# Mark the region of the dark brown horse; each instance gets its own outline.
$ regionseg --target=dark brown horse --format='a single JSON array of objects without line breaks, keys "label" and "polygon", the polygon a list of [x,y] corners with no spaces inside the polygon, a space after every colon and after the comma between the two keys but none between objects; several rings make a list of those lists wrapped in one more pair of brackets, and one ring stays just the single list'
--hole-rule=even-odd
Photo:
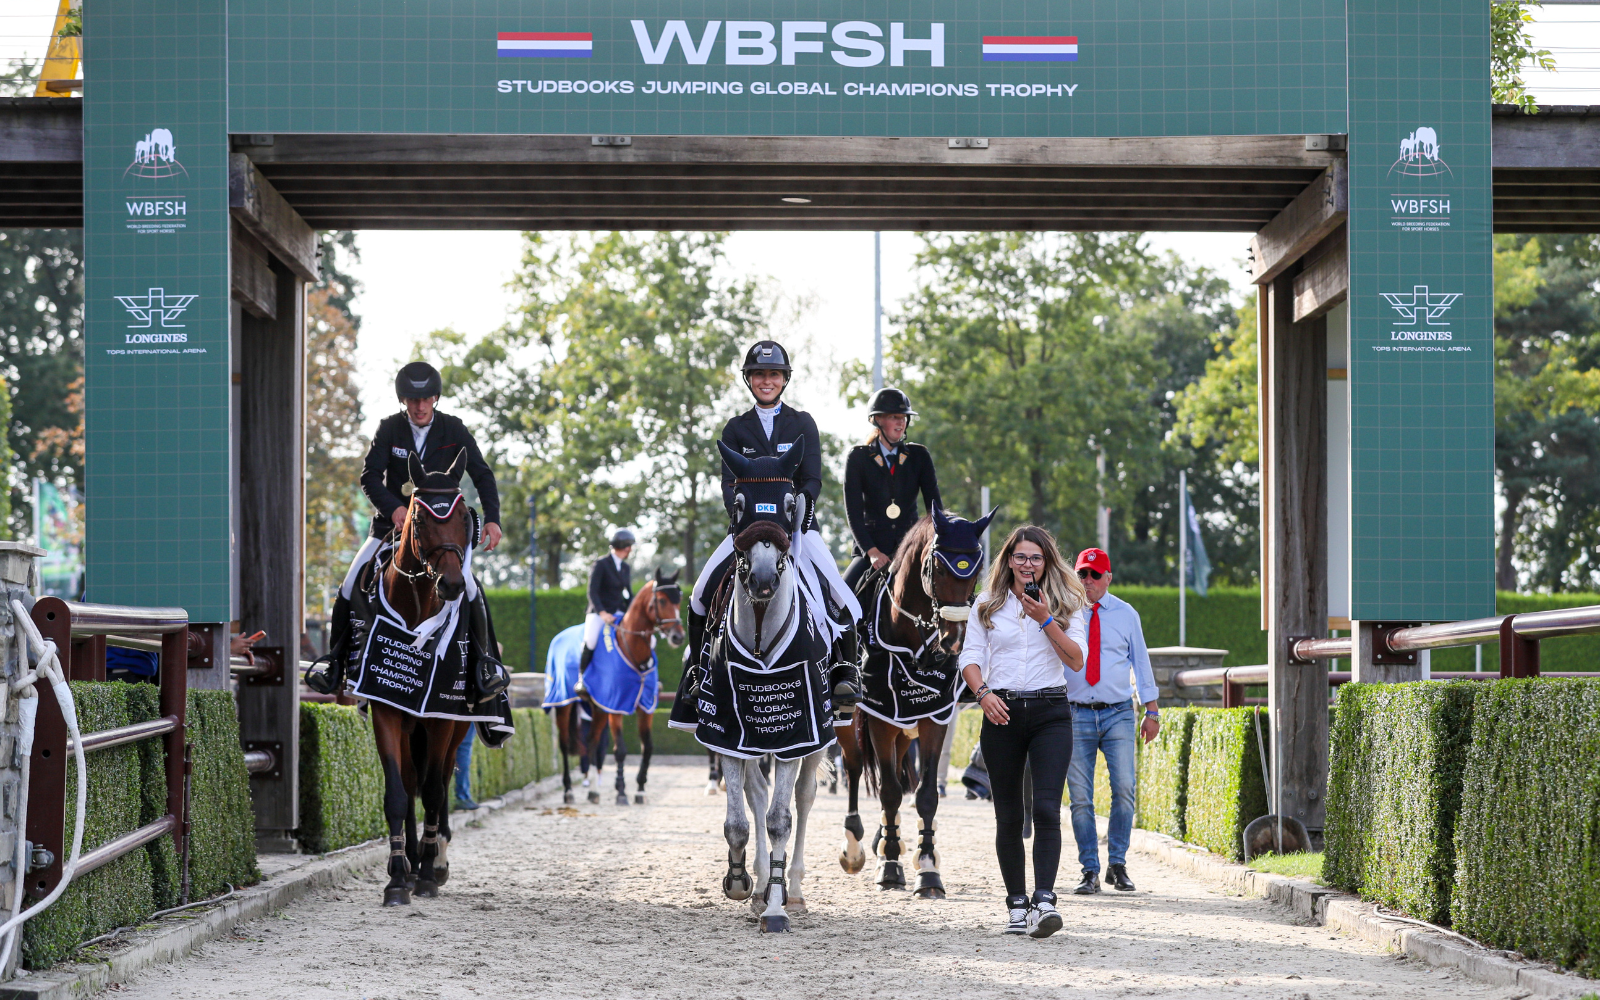
[{"label": "dark brown horse", "polygon": [[[916,523],[901,542],[886,575],[867,588],[862,604],[867,617],[879,616],[868,631],[870,646],[882,642],[929,657],[947,658],[951,671],[964,639],[968,609],[979,575],[981,535],[994,512],[974,523],[936,510]],[[915,792],[920,836],[916,852],[918,876],[916,894],[923,898],[945,898],[934,841],[938,797],[935,773],[948,727],[929,718],[915,719],[914,728],[921,755],[916,767],[908,757],[912,739],[907,728],[858,709],[849,728],[838,730],[848,781],[848,809],[840,861],[846,872],[857,873],[865,866],[864,829],[857,810],[860,779],[866,772],[869,791],[876,790],[883,810],[876,849],[881,859],[877,881],[881,889],[905,888],[899,811],[905,792]],[[888,588],[883,600],[878,600],[880,588]]]},{"label": "dark brown horse", "polygon": [[[677,573],[664,576],[658,567],[653,579],[640,588],[615,628],[618,648],[625,660],[642,672],[648,670],[653,656],[653,637],[660,632],[673,647],[682,646],[685,637],[680,618],[681,592]],[[598,706],[591,695],[586,694],[584,700],[592,719],[585,755],[595,766],[595,779],[587,795],[590,803],[600,802],[599,786],[604,762],[600,754],[600,742],[604,733],[610,730],[616,765],[616,805],[628,805],[624,768],[626,753],[623,726],[627,713],[612,713]],[[636,803],[644,803],[648,769],[653,753],[653,710],[635,710],[641,746],[641,757],[637,778]]]},{"label": "dark brown horse", "polygon": [[[383,906],[409,905],[413,893],[432,898],[448,877],[448,788],[457,749],[472,723],[445,719],[420,718],[379,702],[369,702],[377,747],[385,778],[385,814],[388,821],[391,851]],[[390,606],[411,630],[440,612],[451,601],[464,596],[465,588],[464,563],[474,530],[465,500],[448,505],[449,513],[440,518],[430,502],[459,496],[458,477],[465,452],[447,473],[427,473],[413,454],[411,461],[412,482],[416,484],[405,521],[383,576],[383,592]],[[415,802],[420,794],[424,811],[424,834],[417,839]]]}]

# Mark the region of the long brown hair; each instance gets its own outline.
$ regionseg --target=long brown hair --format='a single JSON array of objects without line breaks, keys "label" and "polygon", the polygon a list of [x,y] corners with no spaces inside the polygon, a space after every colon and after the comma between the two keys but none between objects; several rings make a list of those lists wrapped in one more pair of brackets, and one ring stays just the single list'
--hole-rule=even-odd
[{"label": "long brown hair", "polygon": [[1069,572],[1053,535],[1046,529],[1028,523],[1014,529],[992,561],[984,595],[976,607],[978,619],[985,628],[992,628],[993,617],[1004,604],[1011,592],[1014,579],[1010,558],[1020,542],[1032,542],[1042,550],[1045,562],[1038,579],[1042,601],[1054,616],[1063,617],[1076,613],[1088,604],[1082,583],[1075,574]]}]

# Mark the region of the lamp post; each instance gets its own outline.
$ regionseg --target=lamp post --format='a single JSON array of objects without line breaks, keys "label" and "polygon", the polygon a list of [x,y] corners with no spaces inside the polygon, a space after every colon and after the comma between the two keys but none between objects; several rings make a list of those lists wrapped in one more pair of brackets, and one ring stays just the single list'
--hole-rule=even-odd
[{"label": "lamp post", "polygon": [[529,551],[530,555],[529,635],[529,670],[537,673],[537,624],[536,601],[537,577],[537,544],[536,499],[531,492],[528,500],[530,535]]}]

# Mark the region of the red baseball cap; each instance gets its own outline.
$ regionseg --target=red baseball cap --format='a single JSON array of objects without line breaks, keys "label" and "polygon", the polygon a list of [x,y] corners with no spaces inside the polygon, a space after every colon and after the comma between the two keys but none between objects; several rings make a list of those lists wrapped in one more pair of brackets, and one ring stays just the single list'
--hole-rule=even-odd
[{"label": "red baseball cap", "polygon": [[1076,569],[1088,569],[1102,573],[1109,573],[1111,569],[1109,556],[1104,550],[1097,548],[1089,548],[1082,551],[1077,558]]}]

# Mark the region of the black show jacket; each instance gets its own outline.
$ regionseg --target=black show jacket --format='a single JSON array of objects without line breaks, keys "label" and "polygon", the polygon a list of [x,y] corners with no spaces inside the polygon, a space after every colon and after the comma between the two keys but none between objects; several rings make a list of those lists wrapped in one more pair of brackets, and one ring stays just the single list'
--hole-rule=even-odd
[{"label": "black show jacket", "polygon": [[[728,421],[722,435],[723,443],[748,458],[782,455],[802,434],[805,439],[805,449],[801,463],[794,476],[796,488],[808,495],[813,513],[821,488],[821,443],[815,420],[807,413],[784,404],[775,417],[772,438],[768,440],[754,407]],[[724,461],[722,467],[722,486],[725,505],[732,519],[735,475]]]},{"label": "black show jacket", "polygon": [[379,425],[364,463],[361,481],[363,491],[378,513],[373,526],[374,534],[381,538],[389,532],[393,511],[408,504],[401,496],[403,485],[410,481],[409,454],[417,453],[425,469],[431,472],[446,472],[465,448],[467,456],[466,470],[477,490],[485,523],[499,523],[500,517],[498,492],[493,472],[484,459],[473,437],[460,419],[435,410],[420,452],[416,449],[407,413],[402,411],[385,418]]},{"label": "black show jacket", "polygon": [[619,571],[611,555],[607,554],[599,559],[592,568],[589,579],[587,613],[609,612],[619,617],[626,612],[632,597],[631,588],[631,566],[624,560]]},{"label": "black show jacket", "polygon": [[[845,500],[848,518],[858,551],[862,554],[875,547],[892,558],[900,542],[918,518],[917,501],[919,491],[924,501],[924,512],[931,512],[931,504],[941,501],[933,459],[923,445],[902,441],[898,453],[885,460],[877,443],[865,444],[853,448],[847,459],[845,474]],[[899,516],[891,519],[886,512],[892,502],[899,507]]]}]

